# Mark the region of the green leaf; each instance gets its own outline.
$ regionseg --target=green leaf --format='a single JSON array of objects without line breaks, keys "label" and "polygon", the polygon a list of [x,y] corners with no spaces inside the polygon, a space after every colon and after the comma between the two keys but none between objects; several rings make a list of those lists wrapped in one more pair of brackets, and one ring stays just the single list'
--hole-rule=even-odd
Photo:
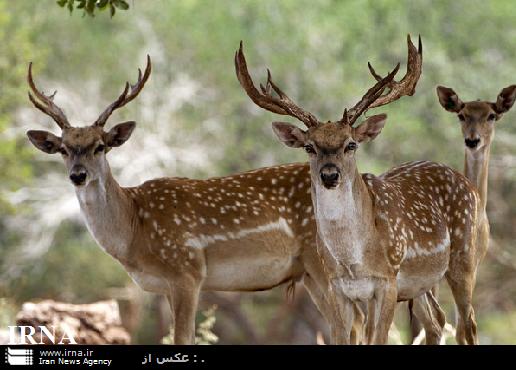
[{"label": "green leaf", "polygon": [[118,0],[116,4],[117,7],[123,10],[125,10],[129,9],[129,4],[124,0]]},{"label": "green leaf", "polygon": [[108,4],[108,1],[110,0],[99,0],[96,5],[98,9],[99,8],[101,10],[105,9]]},{"label": "green leaf", "polygon": [[94,16],[94,12],[95,8],[96,0],[88,0],[88,1],[86,5],[86,11],[90,16]]},{"label": "green leaf", "polygon": [[110,12],[111,18],[115,15],[116,11],[116,10],[113,4],[111,2],[110,4]]},{"label": "green leaf", "polygon": [[68,0],[58,0],[57,3],[59,6],[63,7],[67,4]]},{"label": "green leaf", "polygon": [[74,9],[73,4],[74,6],[74,0],[68,0],[68,9],[70,12],[71,14],[73,10]]}]

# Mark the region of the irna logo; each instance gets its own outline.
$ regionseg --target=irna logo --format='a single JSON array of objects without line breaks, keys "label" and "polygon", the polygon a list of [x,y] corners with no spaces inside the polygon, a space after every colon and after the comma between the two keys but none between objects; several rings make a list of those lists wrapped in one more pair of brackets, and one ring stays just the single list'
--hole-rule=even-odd
[{"label": "irna logo", "polygon": [[77,344],[70,330],[64,325],[62,325],[57,333],[54,326],[39,326],[36,328],[32,326],[8,326],[9,330],[9,345],[18,344]]}]

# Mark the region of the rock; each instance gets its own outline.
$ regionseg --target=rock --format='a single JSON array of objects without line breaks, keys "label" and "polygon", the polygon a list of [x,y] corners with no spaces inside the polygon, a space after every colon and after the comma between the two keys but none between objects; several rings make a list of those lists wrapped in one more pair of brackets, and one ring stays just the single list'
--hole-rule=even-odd
[{"label": "rock", "polygon": [[[16,317],[17,326],[25,325],[34,327],[37,331],[33,338],[39,343],[52,344],[51,340],[39,330],[38,326],[44,326],[55,333],[56,343],[64,337],[72,336],[78,344],[130,344],[130,335],[122,326],[118,303],[114,300],[102,301],[90,304],[73,304],[57,302],[50,300],[45,300],[37,303],[29,302],[23,304],[21,310]],[[62,343],[69,343],[67,338]]]}]

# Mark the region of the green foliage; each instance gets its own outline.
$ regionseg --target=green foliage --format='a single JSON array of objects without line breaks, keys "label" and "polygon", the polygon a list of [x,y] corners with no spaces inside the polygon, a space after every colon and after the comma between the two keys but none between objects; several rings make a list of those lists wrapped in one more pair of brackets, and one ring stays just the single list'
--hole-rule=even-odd
[{"label": "green foliage", "polygon": [[14,322],[16,313],[17,312],[17,308],[13,303],[13,301],[6,298],[4,298],[0,297],[0,327],[5,328],[9,325],[10,325]]},{"label": "green foliage", "polygon": [[116,261],[109,257],[96,245],[92,243],[89,235],[78,230],[77,225],[67,223],[61,227],[55,238],[52,246],[46,254],[44,259],[37,261],[25,266],[24,270],[17,278],[12,281],[8,291],[8,296],[22,302],[36,298],[52,298],[58,300],[76,303],[86,303],[109,298],[107,290],[113,288],[121,288],[127,284],[129,280],[128,275]]},{"label": "green foliage", "polygon": [[216,315],[217,305],[212,305],[211,307],[201,312],[203,317],[197,327],[196,333],[195,344],[208,345],[217,343],[219,339],[216,334],[213,333],[213,328],[216,322]]},{"label": "green foliage", "polygon": [[497,344],[501,343],[509,345],[516,345],[516,338],[514,334],[516,331],[516,311],[504,313],[496,312],[483,318],[478,324],[482,329],[481,334],[484,340],[483,342],[487,344]]},{"label": "green foliage", "polygon": [[71,15],[74,9],[79,9],[83,10],[83,16],[86,15],[93,17],[95,16],[96,12],[105,10],[109,9],[110,15],[112,18],[115,14],[117,9],[124,10],[129,10],[129,4],[124,0],[57,0],[57,3],[60,7],[67,8]]},{"label": "green foliage", "polygon": [[5,246],[12,236],[6,229],[4,223],[6,219],[1,215],[13,215],[16,211],[7,201],[6,196],[7,192],[13,191],[29,183],[32,176],[31,152],[23,143],[25,139],[15,136],[11,131],[15,121],[15,113],[23,105],[26,96],[25,77],[28,61],[32,60],[38,63],[44,59],[45,47],[37,47],[34,41],[34,29],[30,23],[18,23],[18,17],[7,10],[12,9],[11,4],[4,0],[0,0],[0,173],[0,246]]},{"label": "green foliage", "polygon": [[[211,307],[201,312],[201,317],[197,326],[195,340],[195,344],[205,345],[216,344],[219,339],[213,332],[213,328],[216,322],[216,318],[215,314],[217,309],[217,305],[212,305]],[[168,335],[161,339],[161,344],[174,344],[174,329],[172,326]]]}]

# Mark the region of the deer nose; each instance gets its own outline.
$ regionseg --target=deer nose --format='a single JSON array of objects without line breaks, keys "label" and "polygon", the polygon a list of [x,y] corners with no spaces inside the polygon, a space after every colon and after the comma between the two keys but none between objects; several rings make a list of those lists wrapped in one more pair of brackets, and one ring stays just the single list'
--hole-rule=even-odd
[{"label": "deer nose", "polygon": [[330,164],[322,167],[320,172],[320,176],[323,184],[326,188],[333,188],[337,186],[340,176],[338,168],[334,165]]},{"label": "deer nose", "polygon": [[480,141],[480,139],[465,139],[465,145],[470,148],[474,148],[477,147]]},{"label": "deer nose", "polygon": [[73,183],[74,185],[79,186],[84,184],[87,177],[87,173],[86,169],[82,166],[74,166],[70,172],[69,178]]}]

